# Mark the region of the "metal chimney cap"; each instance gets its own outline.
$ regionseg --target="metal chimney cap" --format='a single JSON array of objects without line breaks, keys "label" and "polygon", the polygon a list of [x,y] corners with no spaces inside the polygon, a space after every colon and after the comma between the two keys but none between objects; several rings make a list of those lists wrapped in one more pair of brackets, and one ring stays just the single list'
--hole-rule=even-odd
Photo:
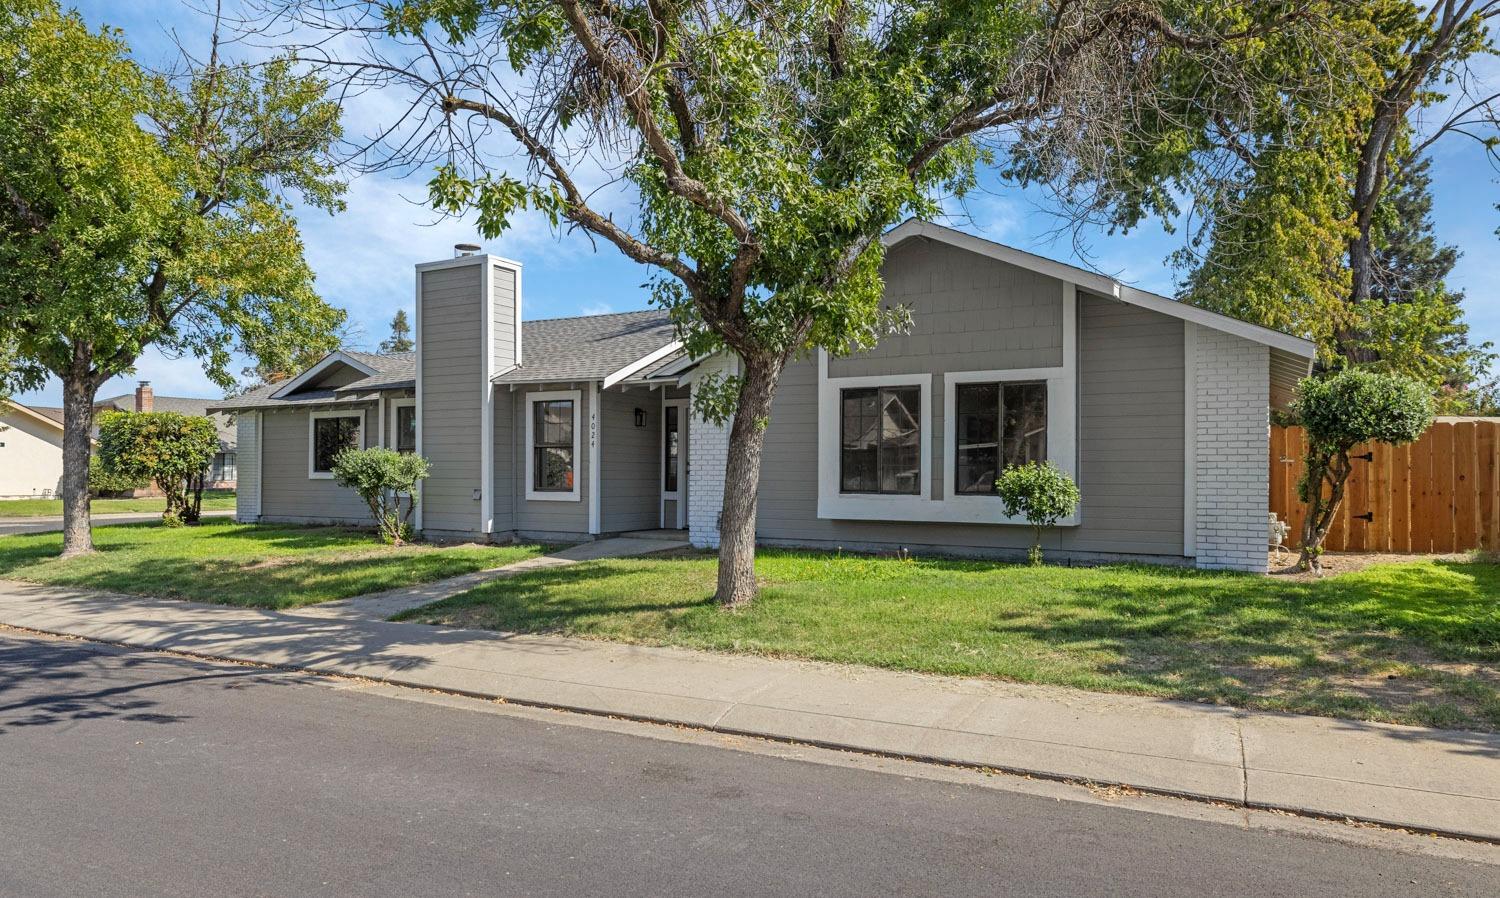
[{"label": "metal chimney cap", "polygon": [[477,244],[469,243],[459,243],[454,245],[455,257],[460,257],[472,255],[480,251],[481,247]]}]

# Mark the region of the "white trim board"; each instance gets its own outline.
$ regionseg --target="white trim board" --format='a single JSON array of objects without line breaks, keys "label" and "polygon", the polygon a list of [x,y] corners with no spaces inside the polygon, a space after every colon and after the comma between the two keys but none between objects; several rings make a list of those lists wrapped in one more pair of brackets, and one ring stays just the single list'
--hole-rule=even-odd
[{"label": "white trim board", "polygon": [[682,341],[673,341],[606,376],[603,382],[603,387],[607,389],[682,348]]},{"label": "white trim board", "polygon": [[[523,394],[523,411],[525,418],[525,441],[523,447],[525,455],[525,498],[529,501],[580,501],[581,497],[579,472],[580,454],[580,433],[582,394],[579,390],[530,392]],[[534,486],[534,402],[570,399],[573,403],[573,457],[574,473],[572,489],[568,491],[535,491]]]},{"label": "white trim board", "polygon": [[[663,391],[661,405],[657,464],[659,472],[659,525],[666,528],[665,505],[668,501],[675,502],[676,516],[672,524],[673,529],[681,529],[686,526],[687,516],[685,487],[687,482],[688,432],[688,419],[691,408],[691,400],[687,398],[668,399]],[[666,433],[667,420],[666,410],[671,407],[678,408],[678,488],[674,491],[668,491],[665,486]]]},{"label": "white trim board", "polygon": [[365,449],[366,421],[368,409],[360,408],[352,410],[312,410],[308,412],[308,479],[333,479],[332,472],[319,472],[314,470],[315,456],[315,422],[320,419],[356,417],[359,422],[356,443],[356,448]]},{"label": "white trim board", "polygon": [[1245,338],[1310,360],[1316,357],[1316,345],[1311,341],[1267,328],[1133,287],[1101,274],[1046,258],[927,221],[913,218],[905,221],[883,235],[882,240],[888,249],[910,239],[921,237],[937,241],[1062,280],[1120,301]]},{"label": "white trim board", "polygon": [[344,351],[337,350],[325,356],[305,371],[288,381],[271,394],[268,398],[279,399],[298,389],[335,364],[344,364],[356,369],[368,377],[379,373],[376,369],[358,360]]},{"label": "white trim board", "polygon": [[[589,425],[588,429],[589,443],[588,463],[589,503],[589,534],[598,535],[602,528],[601,481],[601,451],[602,437],[599,382],[591,380],[588,386],[589,403]],[[575,472],[575,486],[578,479]]]},{"label": "white trim board", "polygon": [[[419,456],[423,455],[423,392],[422,279],[423,274],[421,266],[417,266],[414,276],[415,308],[414,318],[415,367],[414,391],[416,438],[415,452]],[[423,529],[423,518],[425,503],[419,493],[415,513],[415,530],[420,533]]]}]

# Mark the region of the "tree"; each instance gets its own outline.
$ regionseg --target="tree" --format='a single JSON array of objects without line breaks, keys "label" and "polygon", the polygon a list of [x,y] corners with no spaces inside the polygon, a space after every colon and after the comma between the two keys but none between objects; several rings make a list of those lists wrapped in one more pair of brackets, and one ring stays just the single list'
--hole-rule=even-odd
[{"label": "tree", "polygon": [[138,412],[108,411],[100,416],[99,455],[101,464],[108,474],[132,480],[150,480],[167,498],[162,522],[170,526],[199,522],[205,472],[219,448],[217,428],[209,418],[170,412]]},{"label": "tree", "polygon": [[385,353],[404,353],[413,351],[415,345],[411,337],[411,329],[404,309],[398,309],[391,323],[391,336],[380,344],[380,352]]},{"label": "tree", "polygon": [[[1478,138],[1495,157],[1498,98],[1475,64],[1496,52],[1486,27],[1500,12],[1494,0],[1415,2],[1411,0],[1376,0],[1366,3],[1329,5],[1332,26],[1322,33],[1322,51],[1310,59],[1329,63],[1338,72],[1325,95],[1276,93],[1259,98],[1258,126],[1212,146],[1187,148],[1215,161],[1198,165],[1215,173],[1194,192],[1196,213],[1203,226],[1175,260],[1186,271],[1183,296],[1193,302],[1317,339],[1322,365],[1374,363],[1425,380],[1436,393],[1470,393],[1489,365],[1488,348],[1469,345],[1457,295],[1440,283],[1457,256],[1432,239],[1427,151],[1446,136]],[[1303,56],[1280,60],[1283,66],[1302,66]],[[1137,152],[1126,159],[1136,165],[1148,157]]]},{"label": "tree", "polygon": [[5,189],[0,201],[0,354],[0,378],[12,387],[37,385],[49,372],[62,380],[64,413],[64,555],[91,551],[86,477],[96,389],[107,379],[130,370],[146,346],[200,358],[207,376],[227,388],[234,382],[226,369],[235,350],[278,368],[296,351],[329,343],[344,315],[318,298],[286,196],[294,194],[313,207],[337,211],[343,186],[324,156],[339,134],[338,107],[324,98],[325,83],[297,73],[290,57],[249,68],[221,60],[216,30],[206,60],[185,59],[179,72],[150,77],[133,64],[118,31],[89,32],[76,13],[61,13],[51,0],[25,0],[0,11],[0,168]]},{"label": "tree", "polygon": [[409,521],[418,503],[417,484],[428,476],[429,465],[426,459],[417,455],[379,447],[364,449],[345,449],[335,458],[332,471],[335,480],[339,485],[352,489],[365,501],[371,512],[382,539],[394,545],[402,545],[410,535]]},{"label": "tree", "polygon": [[1009,517],[1023,516],[1033,528],[1033,543],[1028,552],[1028,560],[1033,566],[1042,564],[1042,535],[1045,528],[1052,526],[1075,511],[1080,499],[1079,489],[1071,477],[1050,462],[1030,462],[1006,468],[995,483],[1005,514]]},{"label": "tree", "polygon": [[1298,486],[1299,496],[1307,507],[1301,539],[1300,567],[1321,574],[1320,556],[1323,542],[1343,499],[1345,484],[1352,468],[1349,450],[1362,443],[1379,442],[1396,445],[1417,441],[1434,420],[1430,392],[1419,382],[1403,376],[1355,368],[1324,377],[1308,377],[1299,384],[1294,410],[1305,429],[1308,446],[1304,460],[1305,470]]},{"label": "tree", "polygon": [[[346,77],[350,91],[406,89],[413,102],[367,147],[366,166],[437,171],[429,185],[433,205],[448,214],[474,214],[481,234],[494,239],[528,209],[605,242],[653,270],[652,300],[670,313],[691,355],[737,355],[740,374],[699,384],[697,414],[731,425],[721,521],[717,600],[727,607],[749,602],[755,593],[754,542],[761,451],[775,394],[786,363],[820,348],[839,355],[866,347],[909,320],[904,310],[881,306],[881,233],[907,215],[936,215],[944,195],[961,194],[1012,143],[1033,145],[1066,133],[1069,153],[1038,155],[1031,174],[1072,182],[1094,179],[1113,147],[1169,95],[1199,88],[1162,77],[1167,60],[1191,55],[1226,84],[1243,82],[1244,70],[1220,68],[1226,42],[1278,42],[1284,29],[1304,28],[1304,2],[1188,3],[1118,0],[1060,2],[889,4],[867,0],[719,2],[644,0],[404,0],[373,10],[274,2],[303,25],[338,33],[299,51]],[[610,202],[629,197],[634,215],[611,215]],[[501,171],[497,158],[518,152],[525,165]]]}]

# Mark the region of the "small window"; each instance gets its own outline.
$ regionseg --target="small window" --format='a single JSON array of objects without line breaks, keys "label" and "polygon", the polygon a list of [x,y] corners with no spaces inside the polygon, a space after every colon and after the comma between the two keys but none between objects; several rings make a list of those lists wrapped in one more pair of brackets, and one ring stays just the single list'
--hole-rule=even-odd
[{"label": "small window", "polygon": [[970,495],[991,495],[995,493],[995,480],[1004,468],[1046,459],[1047,410],[1046,383],[1031,383],[969,383],[955,385],[955,493]]},{"label": "small window", "polygon": [[545,400],[533,402],[533,490],[537,492],[571,492],[574,487],[574,402],[570,400]]},{"label": "small window", "polygon": [[360,448],[362,424],[362,417],[358,415],[323,415],[312,418],[312,449],[311,474],[329,474],[339,453],[348,448]]},{"label": "small window", "polygon": [[665,407],[664,471],[663,486],[664,492],[673,493],[678,492],[678,476],[680,448],[679,406],[669,405]]},{"label": "small window", "polygon": [[841,390],[840,488],[843,493],[920,494],[921,479],[920,388],[915,385]]},{"label": "small window", "polygon": [[416,412],[414,404],[395,407],[395,449],[401,453],[414,453],[416,449]]}]

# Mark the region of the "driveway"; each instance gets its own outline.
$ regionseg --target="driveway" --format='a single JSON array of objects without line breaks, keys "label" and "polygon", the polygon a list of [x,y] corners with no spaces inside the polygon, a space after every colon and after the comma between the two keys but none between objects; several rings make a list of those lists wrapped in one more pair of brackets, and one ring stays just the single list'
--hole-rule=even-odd
[{"label": "driveway", "polygon": [[957,781],[907,775],[923,765],[891,762],[886,770],[779,755],[795,749],[707,744],[614,729],[598,718],[399,696],[397,690],[244,666],[216,664],[79,642],[0,634],[0,789],[0,893],[31,896],[122,895],[577,895],[1066,896],[1494,896],[1500,868],[1475,862],[1483,853],[1438,858],[1426,839],[1385,834],[1386,841],[1338,842],[1318,834],[1236,825],[996,788],[978,773]]},{"label": "driveway", "polygon": [[[36,516],[34,517],[0,517],[0,535],[58,532],[62,530],[63,518],[59,516]],[[92,522],[96,526],[123,524],[149,523],[161,520],[161,513],[114,513],[92,515]],[[233,510],[202,511],[201,518],[228,518],[234,515]]]}]

